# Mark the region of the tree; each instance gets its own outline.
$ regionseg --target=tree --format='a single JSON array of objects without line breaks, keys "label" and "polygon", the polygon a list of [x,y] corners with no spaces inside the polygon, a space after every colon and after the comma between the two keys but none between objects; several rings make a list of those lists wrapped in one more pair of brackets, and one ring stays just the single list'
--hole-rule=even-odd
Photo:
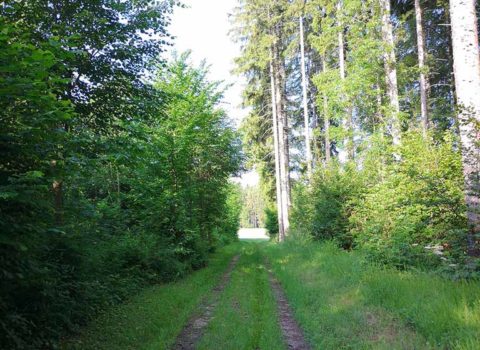
[{"label": "tree", "polygon": [[310,131],[310,127],[308,107],[308,98],[307,94],[308,82],[306,74],[305,50],[304,29],[303,20],[303,16],[299,16],[299,21],[300,45],[301,62],[302,84],[302,98],[304,118],[304,131],[306,156],[307,170],[307,175],[309,179],[311,179],[312,173],[312,157],[311,148]]},{"label": "tree", "polygon": [[[281,212],[284,235],[287,235],[289,227],[289,211],[291,203],[290,192],[290,167],[289,144],[288,134],[289,132],[289,126],[286,108],[286,77],[284,51],[283,45],[284,23],[281,21],[284,10],[282,3],[274,4],[272,12],[273,18],[278,18],[272,23],[273,53],[272,61],[273,65],[276,111],[278,127],[279,160],[280,166],[280,184],[282,200],[282,208]],[[282,242],[283,238],[280,233],[279,237]]]},{"label": "tree", "polygon": [[380,2],[382,23],[382,36],[384,43],[384,51],[383,60],[384,58],[386,84],[390,107],[388,124],[394,145],[399,145],[401,136],[400,123],[399,118],[400,108],[398,90],[397,72],[395,50],[395,44],[393,34],[393,27],[391,19],[390,0],[379,0]]},{"label": "tree", "polygon": [[235,239],[239,216],[238,198],[228,180],[238,169],[241,161],[239,140],[224,111],[218,107],[223,92],[218,82],[209,82],[206,67],[190,67],[187,54],[168,64],[159,58],[166,44],[166,26],[173,1],[157,2],[158,7],[152,7],[149,1],[121,2],[108,0],[40,2],[26,1],[5,1],[0,8],[0,144],[0,273],[3,277],[0,283],[0,347],[11,349],[57,348],[60,339],[87,322],[101,310],[123,300],[147,285],[174,279],[206,264],[210,250]]},{"label": "tree", "polygon": [[[269,192],[272,201],[276,201],[280,234],[278,238],[283,239],[289,225],[288,215],[290,203],[290,168],[289,145],[289,127],[287,115],[285,49],[284,35],[286,30],[284,21],[286,2],[257,1],[249,0],[242,2],[235,15],[236,28],[235,33],[236,40],[242,43],[242,56],[237,59],[238,70],[244,73],[250,78],[245,98],[245,104],[253,106],[255,112],[244,122],[244,129],[255,132],[253,136],[257,142],[257,147],[252,147],[252,152],[257,152],[259,144],[262,143],[262,150],[263,156],[255,155],[254,159],[257,164],[264,183],[271,183],[265,179],[267,174],[275,178],[275,191],[271,188]],[[254,121],[269,127],[264,129],[252,129]],[[265,94],[268,84],[270,88],[269,94]],[[268,115],[266,112],[266,106],[270,106]],[[269,118],[268,124],[264,121]],[[266,160],[271,160],[267,165]]]},{"label": "tree", "polygon": [[281,168],[280,155],[279,128],[276,99],[275,78],[273,63],[273,46],[272,48],[271,59],[269,64],[270,68],[270,74],[271,84],[270,88],[271,92],[272,130],[274,141],[275,172],[276,195],[277,211],[279,235],[279,240],[283,241],[285,237],[284,214],[283,209],[284,211],[283,200],[284,202],[283,194]]},{"label": "tree", "polygon": [[[337,5],[338,29],[338,41],[339,63],[340,77],[344,86],[346,79],[346,68],[345,51],[344,30],[342,18],[343,17],[342,10],[343,4],[340,0]],[[346,154],[346,158],[352,160],[354,159],[354,152],[355,154],[354,145],[353,125],[352,120],[352,108],[349,101],[345,101],[346,97],[344,93],[341,99],[344,99],[343,103],[346,104],[345,109],[345,118],[344,122],[347,135],[344,142],[345,146]]]},{"label": "tree", "polygon": [[480,65],[478,34],[478,25],[474,0],[450,0],[450,7],[454,65],[456,92],[458,107],[458,118],[460,126],[460,135],[462,146],[463,169],[465,188],[465,199],[467,206],[467,215],[471,232],[469,236],[469,254],[475,254],[477,236],[480,232],[480,188],[479,184],[480,168]]},{"label": "tree", "polygon": [[423,25],[423,21],[422,8],[419,0],[414,0],[417,40],[418,64],[420,72],[419,77],[420,98],[422,129],[425,138],[429,127],[428,104],[427,94],[428,90],[428,79],[426,75],[425,68],[426,70],[425,62],[426,58],[425,45],[425,37]]}]

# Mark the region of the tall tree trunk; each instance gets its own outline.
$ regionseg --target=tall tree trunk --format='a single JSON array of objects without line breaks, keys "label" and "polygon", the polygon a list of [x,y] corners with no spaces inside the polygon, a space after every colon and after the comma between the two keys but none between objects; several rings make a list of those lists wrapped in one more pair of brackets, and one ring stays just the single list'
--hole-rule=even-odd
[{"label": "tall tree trunk", "polygon": [[[330,161],[331,148],[330,139],[330,120],[328,110],[328,105],[327,96],[324,91],[323,93],[323,97],[324,131],[324,137],[325,157],[325,161],[326,165],[328,165]],[[322,67],[323,73],[327,73],[327,65],[325,56],[322,56]]]},{"label": "tall tree trunk", "polygon": [[[277,58],[278,68],[276,71],[278,72],[277,86],[277,113],[282,123],[281,127],[282,137],[282,142],[283,146],[281,156],[283,167],[281,168],[284,172],[283,180],[284,178],[285,198],[286,200],[284,204],[286,208],[283,213],[287,213],[284,223],[289,221],[289,209],[291,206],[291,195],[290,172],[289,164],[290,166],[289,141],[289,130],[288,119],[286,111],[286,106],[287,102],[286,97],[286,74],[285,63],[280,46],[277,46],[278,52]],[[280,31],[278,38],[281,44],[282,36]],[[288,234],[288,223],[285,229],[285,233]]]},{"label": "tall tree trunk", "polygon": [[428,105],[428,98],[427,94],[428,90],[428,79],[425,73],[425,62],[426,58],[425,39],[423,27],[422,13],[422,9],[420,4],[420,0],[414,0],[415,10],[416,27],[417,41],[418,61],[420,73],[419,79],[420,87],[421,116],[422,124],[422,129],[424,137],[426,137],[429,128]]},{"label": "tall tree trunk", "polygon": [[271,51],[270,69],[271,91],[272,124],[272,128],[274,140],[274,147],[275,169],[276,192],[277,212],[279,231],[279,241],[283,241],[285,237],[285,234],[283,222],[283,216],[282,193],[281,186],[280,163],[279,136],[278,129],[278,125],[276,105],[275,87],[275,83],[273,63],[273,48]]},{"label": "tall tree trunk", "polygon": [[284,84],[284,80],[282,80],[282,74],[278,73],[282,64],[277,61],[276,76],[276,93],[277,117],[279,138],[280,170],[282,201],[282,207],[283,223],[285,235],[287,235],[289,227],[289,216],[290,196],[289,173],[288,141],[288,137],[283,98],[284,93],[283,88]]},{"label": "tall tree trunk", "polygon": [[[346,96],[343,96],[343,102],[346,103],[345,110],[345,121],[344,121],[346,132],[347,130],[347,136],[345,140],[346,154],[347,160],[354,160],[354,142],[353,133],[352,112],[352,108],[349,101],[347,101]],[[339,21],[338,43],[339,51],[339,62],[340,76],[343,84],[345,83],[346,75],[345,50],[344,38],[343,29],[343,25],[341,21]],[[342,5],[341,0],[337,5],[337,11],[339,17]]]},{"label": "tall tree trunk", "polygon": [[480,196],[479,176],[480,170],[480,63],[477,21],[475,9],[475,0],[450,0],[450,8],[455,79],[458,108],[458,115],[462,148],[463,168],[468,221],[471,229],[468,239],[470,255],[478,255],[476,240],[476,235],[480,234],[480,216],[479,212]]},{"label": "tall tree trunk", "polygon": [[384,61],[386,77],[387,94],[388,94],[390,105],[390,113],[388,124],[394,145],[399,145],[401,137],[400,132],[400,127],[399,114],[400,110],[399,103],[398,88],[396,64],[395,49],[393,34],[393,28],[391,18],[390,0],[380,0],[382,20],[382,36],[385,44],[384,53]]},{"label": "tall tree trunk", "polygon": [[[450,88],[453,106],[454,110],[458,104],[457,101],[457,97],[455,83],[453,56],[452,32],[451,25],[450,13],[449,9],[445,9],[445,20],[449,32],[449,36],[447,39],[448,44],[447,49],[448,49],[447,54],[448,59],[449,67],[451,67],[451,77]],[[460,131],[458,117],[455,120],[455,130],[458,136],[460,136]]]},{"label": "tall tree trunk", "polygon": [[312,155],[311,148],[309,115],[308,108],[307,83],[306,69],[305,56],[304,33],[303,18],[301,15],[299,19],[300,27],[300,39],[301,61],[302,85],[303,101],[304,123],[304,132],[306,153],[307,173],[309,180],[312,176]]}]

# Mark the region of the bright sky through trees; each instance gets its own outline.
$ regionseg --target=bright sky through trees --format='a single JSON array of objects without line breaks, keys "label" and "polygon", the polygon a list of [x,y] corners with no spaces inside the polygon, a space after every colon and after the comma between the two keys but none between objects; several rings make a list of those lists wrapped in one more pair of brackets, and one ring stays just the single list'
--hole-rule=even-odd
[{"label": "bright sky through trees", "polygon": [[229,116],[238,124],[245,113],[240,107],[241,101],[242,82],[240,77],[235,75],[231,72],[234,67],[234,58],[239,55],[239,48],[229,37],[230,24],[229,16],[236,4],[237,0],[201,0],[188,0],[184,2],[187,8],[175,8],[170,31],[175,38],[172,50],[181,51],[192,50],[191,58],[196,65],[205,59],[210,67],[210,79],[215,80],[221,80],[233,85],[227,91],[224,98],[225,104],[224,108],[229,112]]},{"label": "bright sky through trees", "polygon": [[[201,0],[188,0],[184,1],[186,8],[175,8],[170,31],[175,38],[171,53],[175,50],[179,52],[191,50],[191,58],[196,65],[205,60],[210,67],[210,79],[215,80],[221,80],[230,85],[225,94],[224,107],[237,126],[247,112],[240,107],[243,82],[242,78],[231,73],[234,67],[234,58],[240,55],[239,46],[233,42],[229,36],[231,25],[229,17],[236,5],[237,0]],[[250,172],[243,175],[239,181],[244,185],[255,185],[258,181],[258,173]]]}]

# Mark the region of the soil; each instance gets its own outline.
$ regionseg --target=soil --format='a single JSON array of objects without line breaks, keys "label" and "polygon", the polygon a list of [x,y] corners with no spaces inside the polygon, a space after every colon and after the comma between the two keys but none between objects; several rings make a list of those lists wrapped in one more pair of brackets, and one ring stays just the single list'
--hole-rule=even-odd
[{"label": "soil", "polygon": [[282,287],[273,274],[270,268],[268,268],[270,282],[276,301],[280,325],[285,343],[288,349],[301,350],[308,350],[312,349],[306,340],[303,332],[294,318],[292,310],[290,307]]}]

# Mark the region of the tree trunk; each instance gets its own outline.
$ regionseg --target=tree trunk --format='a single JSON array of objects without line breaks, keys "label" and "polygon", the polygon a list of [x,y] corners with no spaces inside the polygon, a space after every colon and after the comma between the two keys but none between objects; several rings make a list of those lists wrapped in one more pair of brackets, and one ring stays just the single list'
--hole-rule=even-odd
[{"label": "tree trunk", "polygon": [[290,191],[289,164],[288,126],[285,110],[286,101],[285,94],[285,68],[283,58],[278,43],[281,43],[281,36],[277,31],[277,38],[278,42],[274,45],[274,61],[273,66],[274,70],[275,92],[277,118],[278,128],[279,159],[280,169],[281,188],[282,200],[282,206],[283,226],[285,235],[288,235],[289,223]]},{"label": "tree trunk", "polygon": [[[329,164],[330,160],[331,147],[330,140],[330,136],[329,132],[330,122],[328,110],[328,105],[327,96],[324,92],[323,95],[323,101],[324,123],[324,138],[325,144],[324,142],[325,150],[325,160],[326,166]],[[327,68],[326,59],[324,55],[322,58],[322,67],[323,73],[327,73]]]},{"label": "tree trunk", "polygon": [[426,137],[429,128],[428,105],[428,98],[427,94],[428,90],[428,79],[425,73],[425,59],[426,61],[425,39],[423,27],[422,13],[422,9],[420,4],[420,0],[414,0],[415,9],[416,29],[417,39],[418,61],[420,73],[419,79],[420,87],[420,95],[421,113],[422,129],[424,137]]},{"label": "tree trunk", "polygon": [[385,46],[384,51],[384,61],[386,77],[387,94],[388,94],[390,105],[390,114],[388,122],[388,127],[393,140],[393,145],[399,145],[401,137],[400,132],[399,111],[400,113],[398,90],[397,75],[396,66],[395,47],[393,35],[393,28],[391,20],[390,0],[380,0],[382,19],[382,35]]},{"label": "tree trunk", "polygon": [[301,61],[302,84],[303,100],[304,124],[305,145],[306,151],[307,175],[310,180],[312,176],[312,156],[310,138],[310,131],[308,107],[307,87],[308,81],[307,83],[306,69],[305,56],[304,33],[303,18],[301,15],[299,19],[300,27],[300,39]]},{"label": "tree trunk", "polygon": [[479,175],[480,167],[480,63],[477,21],[475,9],[475,0],[450,0],[450,8],[455,80],[458,106],[458,116],[462,148],[463,168],[465,188],[465,197],[467,208],[467,216],[470,228],[468,239],[470,255],[478,255],[476,240],[478,239],[475,235],[480,234],[480,216],[479,212],[480,196]]},{"label": "tree trunk", "polygon": [[274,72],[273,63],[273,48],[272,50],[270,65],[271,95],[272,119],[272,128],[274,140],[274,147],[275,169],[276,191],[277,212],[279,231],[278,233],[279,241],[283,242],[285,235],[283,220],[283,216],[282,193],[281,186],[280,163],[279,137],[278,128],[278,124],[276,107],[275,84]]},{"label": "tree trunk", "polygon": [[[346,160],[354,160],[354,145],[353,132],[352,113],[352,109],[350,105],[349,101],[347,101],[346,96],[343,96],[343,102],[346,103],[345,110],[346,117],[344,122],[347,135],[345,139],[346,155]],[[339,22],[338,42],[339,50],[339,62],[340,76],[343,84],[345,83],[346,75],[345,52],[344,38],[343,31],[343,26],[341,22]],[[338,2],[337,7],[338,14],[340,13],[342,2]]]},{"label": "tree trunk", "polygon": [[[457,101],[457,97],[455,83],[454,67],[453,58],[453,50],[452,37],[451,22],[449,9],[445,9],[445,19],[449,33],[449,37],[447,39],[448,44],[447,48],[448,50],[447,52],[449,67],[451,67],[451,77],[450,88],[452,97],[453,109],[455,109],[458,104]],[[460,131],[458,118],[455,118],[455,131],[458,136],[460,136]]]}]

